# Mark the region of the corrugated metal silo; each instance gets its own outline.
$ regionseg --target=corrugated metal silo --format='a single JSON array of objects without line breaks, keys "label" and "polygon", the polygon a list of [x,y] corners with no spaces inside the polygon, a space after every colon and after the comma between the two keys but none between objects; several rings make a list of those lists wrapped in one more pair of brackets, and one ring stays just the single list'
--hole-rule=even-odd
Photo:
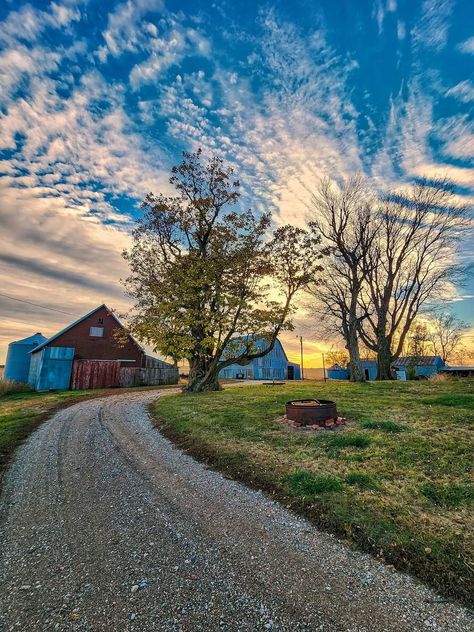
[{"label": "corrugated metal silo", "polygon": [[27,338],[9,344],[4,372],[3,378],[7,380],[11,380],[16,382],[27,383],[31,358],[31,351],[39,345],[48,340],[39,332]]}]

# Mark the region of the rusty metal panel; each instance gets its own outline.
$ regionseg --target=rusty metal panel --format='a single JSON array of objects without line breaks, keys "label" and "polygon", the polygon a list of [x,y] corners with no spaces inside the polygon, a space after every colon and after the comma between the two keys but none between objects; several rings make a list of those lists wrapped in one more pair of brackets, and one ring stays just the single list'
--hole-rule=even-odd
[{"label": "rusty metal panel", "polygon": [[79,390],[105,388],[115,387],[120,385],[120,361],[86,360],[76,360],[73,364],[71,383],[71,390]]}]

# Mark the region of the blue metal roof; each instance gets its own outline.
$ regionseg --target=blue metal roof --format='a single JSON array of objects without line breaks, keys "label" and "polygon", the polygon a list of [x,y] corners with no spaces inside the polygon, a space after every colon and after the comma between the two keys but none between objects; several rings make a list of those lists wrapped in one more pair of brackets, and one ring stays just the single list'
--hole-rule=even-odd
[{"label": "blue metal roof", "polygon": [[24,339],[13,342],[9,344],[13,346],[20,345],[29,345],[27,346],[33,345],[37,346],[45,342],[48,339],[39,332],[35,333],[35,334]]}]

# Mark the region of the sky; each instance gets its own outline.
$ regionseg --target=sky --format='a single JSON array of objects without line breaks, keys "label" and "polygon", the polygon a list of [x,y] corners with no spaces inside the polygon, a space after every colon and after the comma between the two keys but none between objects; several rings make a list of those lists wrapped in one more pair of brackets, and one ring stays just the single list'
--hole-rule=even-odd
[{"label": "sky", "polygon": [[[235,167],[242,183],[242,202],[258,211],[272,210],[275,225],[290,223],[304,225],[311,193],[321,175],[339,179],[361,173],[382,189],[426,177],[447,176],[454,182],[459,201],[474,202],[474,21],[470,0],[295,0],[291,2],[130,0],[126,2],[74,0],[28,3],[4,0],[0,7],[0,364],[9,342],[41,331],[48,336],[103,302],[123,313],[128,306],[120,281],[128,272],[120,253],[129,243],[129,232],[140,212],[139,203],[149,191],[170,193],[169,171],[185,149],[217,152]],[[331,344],[318,339],[313,326],[301,310],[296,318],[296,331],[283,337],[290,359],[298,361],[300,346],[295,334],[304,335],[308,366],[320,366],[320,353]],[[452,293],[451,307],[474,327],[474,281],[472,277]],[[467,234],[457,256],[466,264],[474,261],[474,239]]]}]

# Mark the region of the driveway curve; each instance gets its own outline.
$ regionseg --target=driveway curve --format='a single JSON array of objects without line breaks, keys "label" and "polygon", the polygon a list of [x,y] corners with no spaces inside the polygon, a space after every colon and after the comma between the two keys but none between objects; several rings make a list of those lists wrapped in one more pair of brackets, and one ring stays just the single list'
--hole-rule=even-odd
[{"label": "driveway curve", "polygon": [[19,450],[5,478],[1,499],[0,564],[0,631],[72,630],[107,631],[204,631],[311,630],[355,632],[433,630],[450,632],[474,630],[474,620],[468,611],[447,601],[409,577],[388,568],[368,555],[349,550],[343,543],[315,528],[261,492],[251,490],[208,469],[171,445],[152,425],[146,408],[160,393],[146,391],[81,402],[57,413],[39,428]]}]

